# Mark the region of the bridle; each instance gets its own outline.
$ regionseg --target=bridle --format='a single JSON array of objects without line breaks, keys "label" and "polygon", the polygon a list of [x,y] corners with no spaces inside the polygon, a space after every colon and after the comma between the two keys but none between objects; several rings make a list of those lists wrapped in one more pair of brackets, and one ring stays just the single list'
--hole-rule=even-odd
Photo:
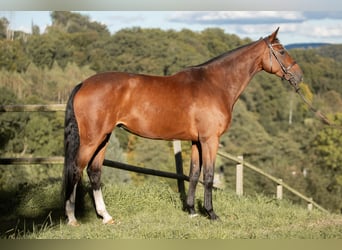
[{"label": "bridle", "polygon": [[278,51],[274,50],[273,46],[278,45],[282,45],[279,43],[270,43],[267,38],[262,39],[264,40],[267,45],[269,49],[270,59],[270,63],[271,73],[273,64],[272,59],[272,54],[280,66],[283,72],[284,73],[283,78],[290,82],[295,89],[297,93],[299,89],[298,83],[296,82],[294,74],[290,71],[295,64],[296,66],[297,62],[295,61],[293,61],[290,65],[286,67],[280,59],[278,58],[277,53],[279,53]]}]

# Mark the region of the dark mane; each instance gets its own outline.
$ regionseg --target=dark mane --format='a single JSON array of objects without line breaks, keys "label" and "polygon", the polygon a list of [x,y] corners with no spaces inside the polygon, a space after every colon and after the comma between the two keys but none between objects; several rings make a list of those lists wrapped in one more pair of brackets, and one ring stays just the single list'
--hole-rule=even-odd
[{"label": "dark mane", "polygon": [[254,44],[259,41],[254,41],[254,42],[246,44],[234,49],[217,56],[213,58],[212,58],[205,62],[194,66],[189,67],[189,68],[193,68],[205,66],[209,64],[222,59],[235,53],[236,52],[240,51],[239,50]]}]

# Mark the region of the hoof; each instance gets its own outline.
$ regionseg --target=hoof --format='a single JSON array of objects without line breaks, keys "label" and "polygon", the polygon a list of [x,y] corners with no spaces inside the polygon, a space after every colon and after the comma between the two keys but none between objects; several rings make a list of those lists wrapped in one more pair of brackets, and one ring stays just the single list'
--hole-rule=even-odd
[{"label": "hoof", "polygon": [[111,225],[116,224],[114,220],[112,218],[106,221],[103,221],[103,224],[107,225]]},{"label": "hoof", "polygon": [[74,227],[78,227],[81,225],[75,220],[74,221],[70,221],[69,220],[68,225]]},{"label": "hoof", "polygon": [[211,215],[209,217],[211,221],[221,221],[221,219],[215,214]]},{"label": "hoof", "polygon": [[219,218],[213,210],[214,209],[208,209],[210,210],[206,210],[207,214],[209,217],[209,219],[214,221],[215,220],[219,220]]}]

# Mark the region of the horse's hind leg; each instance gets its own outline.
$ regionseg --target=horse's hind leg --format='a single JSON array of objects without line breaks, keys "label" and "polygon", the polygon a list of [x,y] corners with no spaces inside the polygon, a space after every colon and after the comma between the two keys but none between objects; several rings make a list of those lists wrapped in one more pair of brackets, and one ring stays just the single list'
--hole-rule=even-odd
[{"label": "horse's hind leg", "polygon": [[76,160],[74,172],[71,183],[73,183],[73,188],[71,193],[67,201],[66,200],[65,208],[66,214],[68,218],[68,225],[77,226],[79,225],[75,216],[75,212],[76,194],[78,184],[80,181],[82,177],[82,173],[89,160],[89,157],[87,157],[87,154],[83,154],[83,155],[79,153]]},{"label": "horse's hind leg", "polygon": [[190,181],[187,200],[187,204],[189,212],[191,217],[197,216],[194,206],[195,194],[196,188],[199,178],[200,175],[202,162],[201,161],[201,146],[199,142],[192,142],[191,164],[190,169]]},{"label": "horse's hind leg", "polygon": [[93,158],[88,166],[87,171],[89,178],[93,191],[94,200],[97,213],[99,215],[103,218],[103,223],[106,224],[112,224],[115,222],[114,221],[107,211],[106,208],[103,198],[102,192],[101,189],[101,171],[104,158],[106,149],[110,135],[111,134],[108,134],[105,139],[99,147],[97,151],[95,153]]},{"label": "horse's hind leg", "polygon": [[76,196],[77,182],[74,186],[72,193],[69,198],[66,202],[65,207],[66,214],[68,218],[68,224],[73,226],[77,226],[79,225],[76,219],[75,214],[75,204]]}]

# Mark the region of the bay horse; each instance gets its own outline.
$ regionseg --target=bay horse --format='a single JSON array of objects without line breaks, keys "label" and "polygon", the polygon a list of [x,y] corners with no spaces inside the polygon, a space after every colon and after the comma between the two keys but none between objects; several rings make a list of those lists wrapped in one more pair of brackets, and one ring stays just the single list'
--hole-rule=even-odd
[{"label": "bay horse", "polygon": [[64,179],[65,211],[70,225],[78,225],[75,215],[75,208],[76,188],[86,166],[93,193],[97,214],[102,217],[103,224],[110,224],[115,222],[107,211],[103,198],[100,185],[101,170],[108,141],[113,130],[117,125],[135,134],[146,138],[168,140],[187,140],[192,142],[191,153],[190,181],[186,203],[190,216],[196,216],[194,204],[196,186],[198,182],[201,170],[203,167],[204,191],[204,208],[210,219],[214,220],[218,218],[213,208],[212,201],[212,194],[215,160],[220,137],[230,126],[232,119],[232,112],[235,103],[254,75],[263,70],[286,80],[297,89],[303,74],[299,66],[291,57],[277,38],[279,28],[270,35],[223,54],[197,66],[189,67],[171,76],[156,76],[117,72],[108,72],[96,74],[85,80],[74,88],[68,100],[65,119],[65,154]]}]

